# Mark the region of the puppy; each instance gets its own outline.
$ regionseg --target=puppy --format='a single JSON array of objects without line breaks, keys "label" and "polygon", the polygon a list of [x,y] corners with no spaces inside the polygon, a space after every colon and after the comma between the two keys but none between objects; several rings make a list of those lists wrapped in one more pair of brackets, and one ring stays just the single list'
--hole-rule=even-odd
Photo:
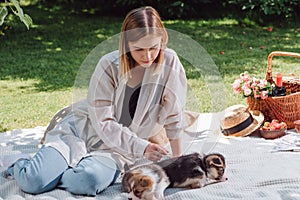
[{"label": "puppy", "polygon": [[207,185],[209,180],[213,180],[218,182],[227,180],[227,179],[224,173],[226,165],[225,164],[225,159],[223,155],[215,153],[216,154],[208,154],[202,158],[198,153],[191,153],[193,154],[184,155],[176,158],[172,158],[161,161],[156,164],[163,168],[169,179],[170,183],[169,187],[194,188],[199,188]]},{"label": "puppy", "polygon": [[144,165],[138,166],[125,172],[122,178],[122,192],[126,192],[129,193],[129,200],[135,200],[139,199],[148,200],[159,200],[164,198],[164,190],[169,186],[170,182],[165,172],[159,165],[153,164]]},{"label": "puppy", "polygon": [[214,154],[209,154],[205,156],[204,156],[203,160],[205,164],[206,174],[207,178],[218,182],[222,182],[227,180],[228,179],[225,174],[225,167],[226,169],[225,159],[223,155],[216,153],[212,153]]}]

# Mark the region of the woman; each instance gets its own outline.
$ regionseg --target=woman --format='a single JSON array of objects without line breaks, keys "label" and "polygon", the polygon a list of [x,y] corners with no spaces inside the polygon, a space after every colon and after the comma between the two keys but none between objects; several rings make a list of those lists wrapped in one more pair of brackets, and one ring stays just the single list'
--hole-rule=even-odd
[{"label": "woman", "polygon": [[[186,79],[184,70],[175,52],[165,47],[168,39],[167,33],[157,12],[151,7],[144,7],[132,11],[127,15],[122,25],[119,51],[111,52],[101,58],[91,78],[87,99],[73,105],[72,111],[59,122],[52,130],[47,133],[43,147],[39,151],[32,159],[20,159],[8,168],[8,173],[14,177],[23,191],[36,194],[48,191],[58,187],[75,194],[96,195],[115,182],[120,172],[124,170],[124,166],[133,164],[135,160],[144,157],[151,161],[157,161],[168,154],[162,139],[165,135],[169,139],[173,157],[181,154],[179,135],[182,131],[184,126],[183,116],[186,94]],[[154,138],[160,138],[157,142]]]}]

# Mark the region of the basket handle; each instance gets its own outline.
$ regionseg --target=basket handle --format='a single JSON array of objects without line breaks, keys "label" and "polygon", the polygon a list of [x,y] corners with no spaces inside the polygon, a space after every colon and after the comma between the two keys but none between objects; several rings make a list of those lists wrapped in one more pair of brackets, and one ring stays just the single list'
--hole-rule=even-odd
[{"label": "basket handle", "polygon": [[293,57],[300,58],[300,54],[299,53],[289,52],[277,51],[273,51],[275,52],[271,52],[268,57],[268,61],[266,75],[265,79],[270,83],[273,83],[274,82],[272,76],[272,60],[273,56],[288,56]]}]

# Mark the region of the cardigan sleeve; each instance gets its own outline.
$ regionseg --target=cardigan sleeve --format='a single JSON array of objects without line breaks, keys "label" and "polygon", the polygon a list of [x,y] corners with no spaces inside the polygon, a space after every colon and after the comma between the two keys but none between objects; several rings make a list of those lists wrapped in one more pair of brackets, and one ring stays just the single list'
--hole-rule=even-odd
[{"label": "cardigan sleeve", "polygon": [[93,127],[96,131],[100,138],[104,143],[107,147],[114,149],[118,152],[125,156],[135,157],[139,157],[143,156],[144,151],[146,147],[149,143],[147,140],[140,138],[133,132],[128,128],[124,126],[117,122],[116,117],[116,109],[114,102],[116,99],[116,87],[118,87],[118,81],[117,77],[118,73],[115,64],[108,58],[104,57],[100,59],[100,60],[91,78],[88,93],[88,106],[89,116]]},{"label": "cardigan sleeve", "polygon": [[186,101],[187,85],[187,81],[185,71],[176,53],[171,53],[172,57],[165,67],[169,67],[169,72],[166,80],[165,87],[162,98],[162,105],[163,109],[161,110],[159,122],[163,124],[166,131],[167,137],[170,139],[175,139],[179,138],[180,133],[182,133],[185,126],[184,113]]}]

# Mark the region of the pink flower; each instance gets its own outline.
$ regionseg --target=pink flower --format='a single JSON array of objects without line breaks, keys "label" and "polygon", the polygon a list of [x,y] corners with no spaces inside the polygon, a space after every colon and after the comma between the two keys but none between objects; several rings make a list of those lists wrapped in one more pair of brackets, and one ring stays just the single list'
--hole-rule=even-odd
[{"label": "pink flower", "polygon": [[252,90],[253,88],[254,90],[257,86],[258,85],[256,81],[255,80],[254,78],[251,85]]},{"label": "pink flower", "polygon": [[254,77],[252,78],[246,70],[245,72],[240,74],[239,78],[235,79],[232,85],[232,87],[234,91],[234,93],[239,94],[244,94],[242,95],[246,97],[251,96],[255,98],[262,99],[263,99],[267,98],[270,90],[272,89],[270,83],[269,83],[265,80],[261,80]]},{"label": "pink flower", "polygon": [[234,93],[239,94],[242,92],[241,89],[237,88],[238,89],[234,89]]},{"label": "pink flower", "polygon": [[245,81],[249,81],[251,79],[247,71],[245,71],[245,72],[240,74],[240,79],[244,80]]},{"label": "pink flower", "polygon": [[239,94],[240,93],[241,93],[240,85],[241,83],[240,79],[236,79],[232,85],[233,85],[234,92]]},{"label": "pink flower", "polygon": [[267,81],[265,80],[260,80],[259,84],[258,85],[260,89],[262,89],[266,87],[267,85]]},{"label": "pink flower", "polygon": [[245,88],[247,89],[244,89],[244,95],[246,96],[250,96],[252,92],[253,91],[249,88]]}]

